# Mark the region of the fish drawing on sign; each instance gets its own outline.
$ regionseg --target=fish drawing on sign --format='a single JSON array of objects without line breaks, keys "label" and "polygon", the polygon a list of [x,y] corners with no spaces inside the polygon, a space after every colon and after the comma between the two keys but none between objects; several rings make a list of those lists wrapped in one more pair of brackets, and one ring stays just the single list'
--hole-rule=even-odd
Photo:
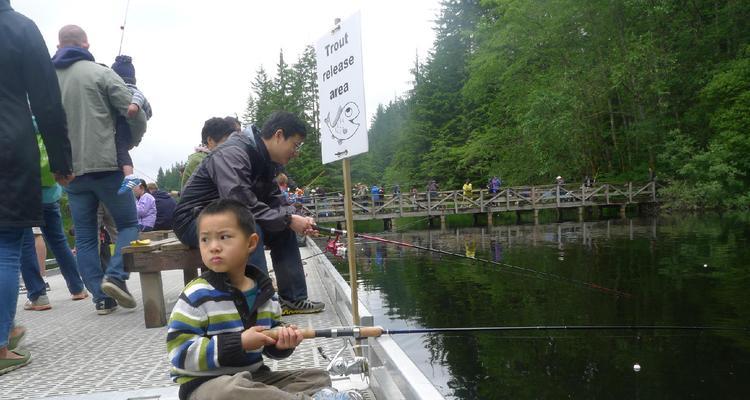
[{"label": "fish drawing on sign", "polygon": [[333,138],[336,139],[339,145],[344,141],[352,137],[357,131],[360,125],[356,120],[360,113],[358,105],[353,102],[349,102],[344,105],[339,107],[333,120],[331,119],[330,111],[324,120]]}]

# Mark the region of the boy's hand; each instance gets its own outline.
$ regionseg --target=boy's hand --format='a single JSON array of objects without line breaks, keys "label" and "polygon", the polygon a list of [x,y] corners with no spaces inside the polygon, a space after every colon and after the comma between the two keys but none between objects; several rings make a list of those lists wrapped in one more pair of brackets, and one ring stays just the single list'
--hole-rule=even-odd
[{"label": "boy's hand", "polygon": [[128,107],[127,113],[127,117],[129,118],[133,118],[138,112],[140,108],[137,104],[131,103]]},{"label": "boy's hand", "polygon": [[272,345],[278,342],[277,341],[261,332],[265,330],[265,328],[258,326],[254,326],[250,328],[243,331],[241,335],[241,339],[242,347],[244,351],[256,350],[263,346]]},{"label": "boy's hand", "polygon": [[276,348],[280,350],[284,350],[296,348],[300,344],[303,339],[303,335],[301,331],[294,325],[290,325],[278,329],[278,334],[276,344]]}]

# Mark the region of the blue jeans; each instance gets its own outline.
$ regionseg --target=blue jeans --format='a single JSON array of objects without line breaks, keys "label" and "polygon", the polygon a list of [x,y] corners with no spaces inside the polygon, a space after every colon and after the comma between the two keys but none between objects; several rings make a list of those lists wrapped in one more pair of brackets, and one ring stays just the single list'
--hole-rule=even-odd
[{"label": "blue jeans", "polygon": [[259,225],[255,226],[260,239],[255,250],[250,256],[248,262],[268,275],[268,269],[264,252],[264,244],[271,248],[271,257],[274,268],[278,289],[279,296],[284,300],[293,301],[307,299],[308,295],[303,267],[295,233],[289,228],[279,232],[264,232]]},{"label": "blue jeans", "polygon": [[22,277],[27,289],[27,298],[32,301],[36,300],[39,296],[46,295],[46,290],[45,283],[41,274],[38,263],[33,232],[31,228],[24,228],[23,233],[20,266]]},{"label": "blue jeans", "polygon": [[[116,172],[84,174],[75,178],[64,190],[68,193],[70,207],[76,232],[75,240],[77,249],[77,258],[79,271],[87,289],[92,293],[94,303],[109,297],[101,289],[102,277],[106,275],[124,282],[130,276],[124,270],[121,248],[129,245],[131,241],[136,240],[138,235],[138,227],[135,201],[132,193],[118,196],[117,192],[124,177],[121,171]],[[119,232],[114,253],[105,272],[101,271],[99,252],[99,230],[97,222],[97,210],[99,202],[103,203],[110,213]]]},{"label": "blue jeans", "polygon": [[21,251],[24,231],[25,228],[0,228],[0,342],[0,348],[7,346],[10,332],[13,326],[17,306],[19,283],[18,276],[20,268]]},{"label": "blue jeans", "polygon": [[[248,263],[268,275],[268,270],[264,252],[264,243],[271,248],[271,256],[277,282],[279,296],[285,300],[292,301],[307,299],[307,288],[301,258],[294,231],[288,228],[280,232],[264,232],[256,223],[256,231],[260,238],[256,250],[249,256]],[[178,238],[185,244],[193,248],[199,247],[198,242],[196,220],[192,220],[184,230],[176,231]]]},{"label": "blue jeans", "polygon": [[59,202],[56,202],[43,204],[43,216],[45,224],[41,229],[45,240],[55,257],[61,273],[65,280],[70,294],[77,294],[82,292],[84,288],[83,282],[79,274],[78,266],[74,256],[68,244],[64,231],[60,209]]}]

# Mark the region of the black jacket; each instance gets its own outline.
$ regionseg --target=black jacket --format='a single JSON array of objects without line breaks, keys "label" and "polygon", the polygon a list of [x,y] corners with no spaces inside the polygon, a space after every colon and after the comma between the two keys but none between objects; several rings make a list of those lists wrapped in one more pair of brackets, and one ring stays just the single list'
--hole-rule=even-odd
[{"label": "black jacket", "polygon": [[173,216],[176,206],[175,200],[166,192],[158,190],[151,194],[155,198],[156,212],[156,218],[153,230],[167,230],[172,229],[173,220]]},{"label": "black jacket", "polygon": [[272,232],[278,232],[287,228],[291,220],[289,210],[283,203],[283,196],[275,179],[280,166],[271,160],[264,143],[258,135],[246,132],[232,134],[229,139],[211,152],[195,171],[184,187],[174,215],[174,229],[179,239],[196,233],[187,231],[202,209],[211,202],[219,198],[229,198],[237,200],[247,206],[253,214],[257,223],[265,230]]},{"label": "black jacket", "polygon": [[29,102],[38,123],[49,157],[51,171],[66,175],[71,172],[71,150],[58,82],[47,48],[42,36],[34,22],[13,10],[7,0],[0,0],[0,186],[3,190],[0,206],[0,227],[28,227],[42,225],[40,164],[38,147],[29,108]]}]

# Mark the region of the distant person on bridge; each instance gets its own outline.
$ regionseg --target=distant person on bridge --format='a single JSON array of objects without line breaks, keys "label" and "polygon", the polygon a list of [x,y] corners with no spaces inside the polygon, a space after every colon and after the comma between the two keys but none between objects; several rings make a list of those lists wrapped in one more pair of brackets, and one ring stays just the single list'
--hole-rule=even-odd
[{"label": "distant person on bridge", "polygon": [[498,177],[497,176],[493,176],[488,183],[488,189],[490,194],[495,194],[499,192],[502,184],[502,180]]},{"label": "distant person on bridge", "polygon": [[[281,192],[275,179],[279,170],[297,155],[307,133],[305,125],[298,117],[288,112],[278,111],[271,115],[260,132],[253,126],[239,134],[232,135],[223,145],[215,149],[197,169],[184,188],[175,212],[174,231],[182,242],[193,248],[198,247],[197,213],[217,198],[226,198],[240,201],[254,214],[262,244],[269,246],[277,282],[281,305],[285,314],[310,313],[319,312],[324,309],[324,303],[309,300],[304,272],[295,234],[313,234],[314,218],[300,216],[292,213],[283,200]],[[268,274],[263,245],[259,245],[247,262],[258,268],[264,273]]]},{"label": "distant person on bridge", "polygon": [[462,190],[463,188],[463,195],[468,198],[470,198],[472,197],[473,187],[471,182],[467,179],[464,184]]}]

